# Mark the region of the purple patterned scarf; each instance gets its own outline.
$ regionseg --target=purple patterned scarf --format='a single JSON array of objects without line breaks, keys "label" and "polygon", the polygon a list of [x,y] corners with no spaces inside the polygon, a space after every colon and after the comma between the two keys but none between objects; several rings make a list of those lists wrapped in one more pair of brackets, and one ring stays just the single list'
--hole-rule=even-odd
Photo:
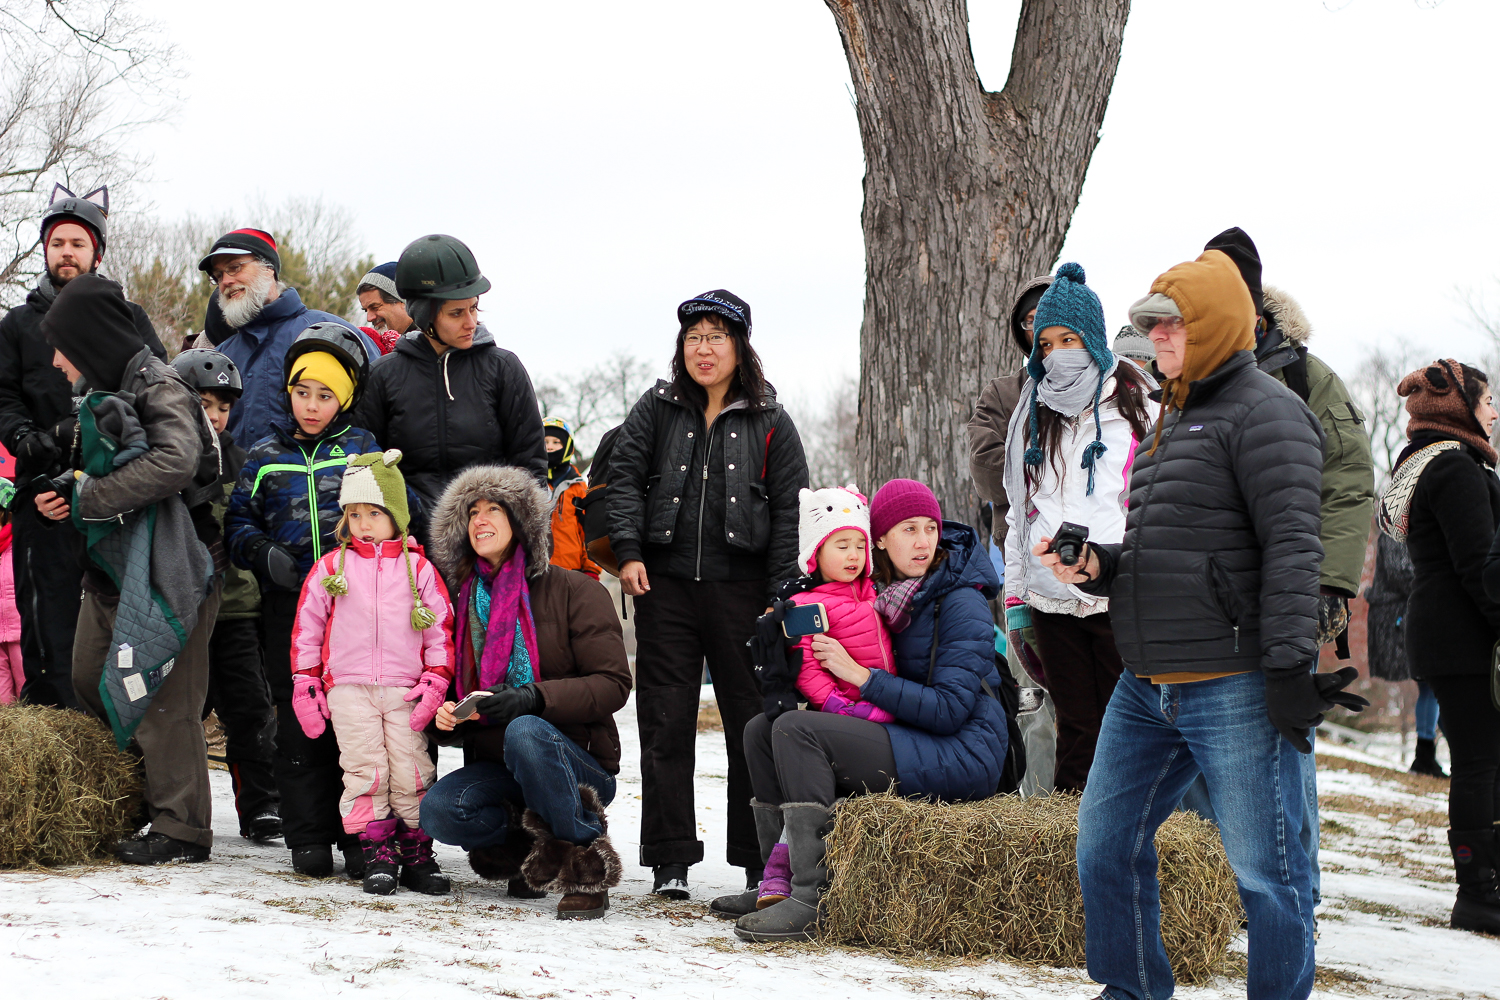
[{"label": "purple patterned scarf", "polygon": [[890,583],[881,590],[874,603],[875,609],[885,622],[891,632],[902,632],[909,624],[912,603],[926,576],[908,578]]},{"label": "purple patterned scarf", "polygon": [[458,698],[481,689],[491,689],[504,685],[518,687],[535,680],[539,663],[537,640],[528,587],[525,577],[526,556],[523,546],[517,545],[510,558],[496,570],[482,560],[476,560],[475,570],[462,585],[457,610],[455,644],[459,651]]}]

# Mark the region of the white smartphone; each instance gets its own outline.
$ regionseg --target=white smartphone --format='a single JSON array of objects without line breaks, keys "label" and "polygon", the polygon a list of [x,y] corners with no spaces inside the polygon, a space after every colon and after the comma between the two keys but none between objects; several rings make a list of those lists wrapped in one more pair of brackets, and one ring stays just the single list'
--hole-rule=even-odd
[{"label": "white smartphone", "polygon": [[478,690],[470,694],[456,704],[452,712],[456,720],[464,721],[477,715],[476,708],[479,702],[489,697],[493,692],[486,690]]}]

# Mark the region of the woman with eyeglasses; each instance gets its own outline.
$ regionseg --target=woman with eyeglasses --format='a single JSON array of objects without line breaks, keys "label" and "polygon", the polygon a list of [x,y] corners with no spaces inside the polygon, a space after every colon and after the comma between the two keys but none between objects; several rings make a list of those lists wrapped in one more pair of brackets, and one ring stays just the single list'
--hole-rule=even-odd
[{"label": "woman with eyeglasses", "polygon": [[751,806],[751,790],[742,742],[744,726],[763,709],[747,641],[782,580],[797,577],[798,491],[809,484],[806,460],[797,429],[767,383],[751,341],[750,305],[722,288],[682,302],[670,380],[660,381],[637,402],[618,433],[611,462],[610,540],[624,591],[635,599],[637,655],[635,676],[643,787],[640,864],[654,868],[654,893],[673,899],[688,899],[687,869],[704,857],[694,809],[694,748],[702,672],[706,660],[722,719],[729,759],[727,862],[746,869],[748,887],[759,885],[762,863]]}]

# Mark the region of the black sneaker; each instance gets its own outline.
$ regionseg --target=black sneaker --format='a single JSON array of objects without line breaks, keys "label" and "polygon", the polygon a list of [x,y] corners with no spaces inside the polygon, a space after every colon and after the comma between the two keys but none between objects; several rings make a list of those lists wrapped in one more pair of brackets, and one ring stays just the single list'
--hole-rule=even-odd
[{"label": "black sneaker", "polygon": [[681,901],[691,898],[687,878],[688,866],[676,864],[658,866],[653,869],[654,881],[653,894],[669,899]]},{"label": "black sneaker", "polygon": [[269,811],[252,817],[243,823],[240,833],[243,838],[260,843],[264,843],[281,838],[283,834],[283,825],[281,819],[277,813]]},{"label": "black sneaker", "polygon": [[123,841],[116,845],[115,852],[120,861],[130,864],[151,865],[173,862],[206,862],[210,853],[209,847],[179,840],[159,832],[147,834],[144,838]]},{"label": "black sneaker", "polygon": [[295,872],[308,877],[320,879],[330,877],[333,873],[332,847],[328,845],[318,845],[292,849],[292,863]]}]

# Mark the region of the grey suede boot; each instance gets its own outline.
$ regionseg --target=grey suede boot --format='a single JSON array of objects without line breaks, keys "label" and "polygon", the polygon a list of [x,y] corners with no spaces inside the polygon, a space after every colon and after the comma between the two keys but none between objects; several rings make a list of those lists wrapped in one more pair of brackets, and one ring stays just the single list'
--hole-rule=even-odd
[{"label": "grey suede boot", "polygon": [[[751,803],[753,811],[762,864],[767,860],[782,834],[783,820],[781,807],[766,804],[752,798]],[[757,911],[759,888],[758,884],[752,886],[748,884],[745,892],[717,897],[709,903],[709,910],[716,916],[727,919],[736,919]]]},{"label": "grey suede boot", "polygon": [[826,846],[824,837],[830,828],[831,808],[817,803],[785,803],[782,808],[786,837],[792,872],[792,895],[773,906],[740,917],[735,928],[735,935],[743,940],[757,942],[802,941],[813,939],[818,932],[820,900],[829,879],[826,864]]}]

